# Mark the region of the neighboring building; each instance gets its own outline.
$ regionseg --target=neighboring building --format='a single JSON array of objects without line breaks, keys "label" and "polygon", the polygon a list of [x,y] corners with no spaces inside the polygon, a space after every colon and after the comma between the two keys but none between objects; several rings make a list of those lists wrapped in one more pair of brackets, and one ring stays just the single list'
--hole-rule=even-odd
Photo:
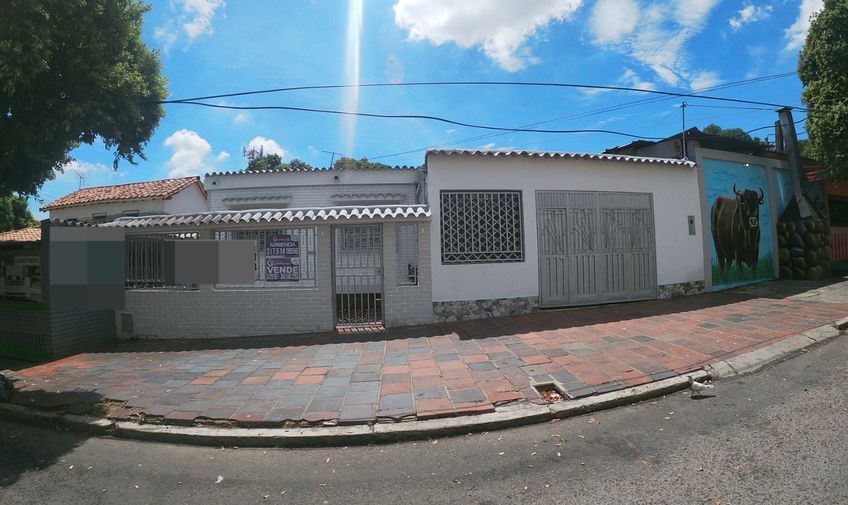
[{"label": "neighboring building", "polygon": [[199,177],[191,177],[85,188],[81,189],[43,206],[40,211],[49,211],[50,220],[89,222],[101,222],[110,221],[118,217],[172,214],[178,214],[190,212],[199,212],[207,210],[206,194]]},{"label": "neighboring building", "polygon": [[[704,265],[706,290],[721,290],[748,283],[777,278],[815,279],[826,275],[830,258],[829,237],[826,229],[821,199],[814,197],[818,189],[812,181],[804,182],[803,187],[813,204],[814,215],[807,224],[799,214],[792,181],[793,176],[787,154],[770,148],[764,144],[726,137],[705,134],[696,128],[685,131],[687,158],[696,162],[700,190],[698,194],[701,204],[701,228],[710,232],[703,234]],[[683,156],[681,133],[657,142],[639,141],[607,150],[611,154],[646,155],[677,159]],[[805,198],[799,205],[809,205]],[[807,165],[813,160],[802,160]]]},{"label": "neighboring building", "polygon": [[0,355],[31,360],[42,360],[59,358],[90,349],[115,339],[114,311],[58,310],[42,302],[47,279],[46,259],[48,255],[46,246],[42,241],[42,226],[8,232],[0,233],[0,333]]}]

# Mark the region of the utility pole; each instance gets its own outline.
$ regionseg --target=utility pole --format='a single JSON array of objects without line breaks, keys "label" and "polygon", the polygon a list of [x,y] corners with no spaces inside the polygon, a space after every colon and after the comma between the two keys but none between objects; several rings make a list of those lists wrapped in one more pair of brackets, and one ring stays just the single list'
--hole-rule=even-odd
[{"label": "utility pole", "polygon": [[681,102],[682,122],[682,154],[683,160],[687,160],[687,156],[686,137],[685,133],[686,133],[685,109],[687,105],[685,101]]}]

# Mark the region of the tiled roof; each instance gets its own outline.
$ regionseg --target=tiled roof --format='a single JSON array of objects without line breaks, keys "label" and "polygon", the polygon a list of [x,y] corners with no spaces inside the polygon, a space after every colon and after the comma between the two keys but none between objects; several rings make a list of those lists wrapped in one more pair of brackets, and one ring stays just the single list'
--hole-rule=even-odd
[{"label": "tiled roof", "polygon": [[133,200],[166,199],[171,197],[192,184],[197,184],[203,189],[198,176],[184,178],[168,179],[107,186],[84,188],[56,200],[42,207],[41,211],[80,206],[95,203],[102,203]]},{"label": "tiled roof", "polygon": [[252,175],[259,174],[291,173],[304,172],[336,172],[344,170],[359,171],[386,171],[417,170],[421,167],[411,166],[386,166],[382,167],[377,167],[359,168],[355,167],[335,168],[320,168],[316,167],[304,168],[285,168],[270,170],[249,170],[235,171],[215,172],[204,174],[208,176]]},{"label": "tiled roof", "polygon": [[435,149],[427,151],[427,156],[434,155],[455,156],[506,157],[515,157],[561,159],[570,159],[612,161],[633,163],[654,164],[695,167],[695,162],[677,159],[644,157],[610,154],[575,153],[570,152],[529,151],[523,150],[519,151],[513,150],[481,150],[459,149]]},{"label": "tiled roof", "polygon": [[143,228],[181,226],[203,226],[237,224],[279,223],[309,221],[353,220],[374,219],[428,218],[432,215],[428,205],[393,205],[391,206],[350,206],[323,208],[279,209],[266,209],[235,211],[219,211],[185,214],[131,217],[121,217],[111,222],[98,225],[104,227]]},{"label": "tiled roof", "polygon": [[39,225],[31,227],[15,230],[0,233],[0,242],[36,242],[41,240],[41,227]]}]

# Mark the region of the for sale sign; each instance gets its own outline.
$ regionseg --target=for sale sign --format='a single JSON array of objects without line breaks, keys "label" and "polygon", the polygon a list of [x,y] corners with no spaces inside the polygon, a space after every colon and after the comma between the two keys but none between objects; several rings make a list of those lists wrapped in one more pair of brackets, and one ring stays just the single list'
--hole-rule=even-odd
[{"label": "for sale sign", "polygon": [[269,238],[266,243],[265,258],[265,281],[300,281],[300,256],[299,243],[296,236],[288,235],[276,235]]}]

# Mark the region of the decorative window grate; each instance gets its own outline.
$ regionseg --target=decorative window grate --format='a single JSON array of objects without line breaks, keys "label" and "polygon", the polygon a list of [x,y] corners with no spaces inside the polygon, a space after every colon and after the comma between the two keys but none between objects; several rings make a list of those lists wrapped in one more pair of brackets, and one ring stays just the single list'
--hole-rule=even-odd
[{"label": "decorative window grate", "polygon": [[441,191],[441,236],[442,264],[449,264],[519,262],[524,260],[523,241],[521,191]]},{"label": "decorative window grate", "polygon": [[[215,240],[255,240],[257,244],[255,265],[256,281],[249,285],[226,285],[226,287],[273,287],[277,288],[300,287],[314,287],[316,275],[316,229],[312,227],[297,227],[254,230],[228,230],[215,232]],[[295,281],[286,281],[282,282],[267,279],[265,266],[266,262],[266,245],[271,238],[282,235],[291,237],[299,246],[299,279]]]},{"label": "decorative window grate", "polygon": [[164,288],[185,287],[185,286],[169,284],[165,282],[164,247],[165,242],[171,240],[194,240],[198,238],[196,233],[170,233],[168,234],[142,235],[131,235],[126,237],[125,244],[125,261],[126,281],[125,286],[130,289],[135,288]]},{"label": "decorative window grate", "polygon": [[417,286],[419,266],[418,257],[418,225],[415,223],[402,223],[396,225],[397,263],[398,285],[405,286]]}]

